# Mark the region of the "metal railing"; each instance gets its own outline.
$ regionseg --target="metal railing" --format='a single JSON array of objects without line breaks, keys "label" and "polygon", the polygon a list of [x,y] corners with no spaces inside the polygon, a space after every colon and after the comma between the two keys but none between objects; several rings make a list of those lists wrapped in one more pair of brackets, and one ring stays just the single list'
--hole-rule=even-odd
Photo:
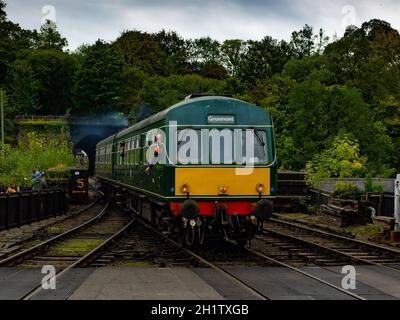
[{"label": "metal railing", "polygon": [[[368,201],[372,207],[376,210],[376,215],[379,216],[394,217],[394,194],[388,193],[367,193],[366,195],[362,196],[362,200]],[[328,205],[333,197],[331,193],[313,189],[309,189],[310,199],[310,203],[315,206]]]},{"label": "metal railing", "polygon": [[66,193],[64,189],[49,189],[41,191],[24,191],[20,193],[4,193],[0,194],[0,230],[3,230],[17,227],[37,221],[65,214],[67,211],[67,206]]},{"label": "metal railing", "polygon": [[129,119],[123,116],[107,116],[85,115],[80,116],[78,115],[66,115],[62,116],[58,115],[28,115],[26,116],[16,116],[14,120],[16,124],[17,123],[32,122],[42,121],[40,122],[57,121],[63,121],[68,124],[83,125],[117,126],[128,126],[129,123],[132,123],[132,119]]},{"label": "metal railing", "polygon": [[16,116],[15,118],[15,122],[33,121],[47,121],[62,120],[66,120],[66,117],[64,116],[49,115],[45,116],[31,115],[33,116]]}]

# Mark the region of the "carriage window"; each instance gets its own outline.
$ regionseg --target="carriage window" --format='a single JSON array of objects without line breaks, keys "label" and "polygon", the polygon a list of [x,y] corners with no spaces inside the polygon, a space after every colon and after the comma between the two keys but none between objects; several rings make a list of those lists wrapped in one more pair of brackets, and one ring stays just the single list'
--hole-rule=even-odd
[{"label": "carriage window", "polygon": [[140,147],[140,136],[137,136],[136,139],[136,148],[139,149]]},{"label": "carriage window", "polygon": [[129,150],[133,150],[134,148],[134,138],[131,138],[129,141]]},{"label": "carriage window", "polygon": [[[267,133],[261,130],[257,130],[253,132],[251,140],[255,140],[253,141],[254,147],[254,158],[258,159],[257,160],[256,163],[261,164],[267,164],[268,160],[267,139]],[[243,134],[242,151],[244,155],[246,151],[246,132],[244,132]]]},{"label": "carriage window", "polygon": [[178,164],[203,164],[226,165],[250,163],[259,164],[268,164],[267,132],[262,130],[243,129],[238,131],[229,129],[212,129],[203,133],[201,130],[183,129],[178,132],[177,158]]},{"label": "carriage window", "polygon": [[120,157],[123,157],[121,158],[125,157],[125,142],[121,142],[123,143],[120,143],[119,150]]}]

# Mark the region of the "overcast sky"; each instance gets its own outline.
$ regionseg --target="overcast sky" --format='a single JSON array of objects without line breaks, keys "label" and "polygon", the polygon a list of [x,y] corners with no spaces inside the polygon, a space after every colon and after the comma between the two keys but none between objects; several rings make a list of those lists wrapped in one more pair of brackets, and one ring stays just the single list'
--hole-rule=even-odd
[{"label": "overcast sky", "polygon": [[312,25],[315,29],[324,28],[328,36],[343,34],[346,25],[353,24],[358,25],[373,18],[383,19],[391,23],[394,28],[400,29],[400,0],[384,0],[380,1],[370,0],[283,0],[277,1],[267,0],[129,0],[6,0],[8,18],[25,28],[38,29],[45,19],[55,20],[61,34],[67,38],[71,51],[84,43],[92,43],[99,38],[108,41],[115,40],[123,30],[134,29],[150,32],[155,32],[163,29],[176,31],[186,38],[194,38],[209,36],[220,41],[234,38],[259,40],[266,35],[279,39],[289,40],[292,31],[301,29],[306,23]]}]

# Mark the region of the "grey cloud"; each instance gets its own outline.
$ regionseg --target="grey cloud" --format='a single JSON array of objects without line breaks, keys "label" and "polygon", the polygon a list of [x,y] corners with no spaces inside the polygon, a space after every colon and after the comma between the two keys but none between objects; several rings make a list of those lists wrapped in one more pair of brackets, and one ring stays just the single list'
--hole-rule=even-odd
[{"label": "grey cloud", "polygon": [[60,31],[68,40],[72,50],[84,43],[90,43],[99,38],[110,41],[116,38],[125,29],[135,29],[151,32],[155,32],[163,28],[174,30],[188,38],[195,38],[208,35],[221,41],[228,38],[259,39],[268,34],[279,39],[289,39],[292,31],[297,30],[307,23],[317,28],[323,27],[329,36],[336,32],[340,35],[345,30],[343,24],[347,17],[342,11],[345,6],[353,6],[355,11],[355,23],[358,24],[375,17],[397,24],[397,17],[400,7],[399,2],[394,0],[383,0],[379,2],[371,0],[358,1],[354,0],[332,0],[328,1],[302,0],[295,1],[285,0],[278,1],[266,0],[174,0],[167,1],[157,0],[72,0],[68,1],[54,0],[9,0],[7,12],[11,20],[19,22],[25,28],[40,28],[40,24],[43,17],[41,11],[44,5],[52,5],[56,8],[57,22]]}]

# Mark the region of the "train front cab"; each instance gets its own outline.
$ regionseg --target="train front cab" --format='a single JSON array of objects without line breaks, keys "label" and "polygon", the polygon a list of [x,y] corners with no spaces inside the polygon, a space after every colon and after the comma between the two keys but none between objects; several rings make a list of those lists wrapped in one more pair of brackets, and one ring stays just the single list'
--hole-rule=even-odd
[{"label": "train front cab", "polygon": [[[277,189],[277,174],[273,127],[271,118],[267,112],[260,108],[246,103],[233,100],[235,106],[224,104],[209,104],[207,108],[186,107],[186,113],[191,113],[192,122],[185,125],[188,121],[188,117],[179,121],[179,116],[186,116],[182,111],[180,115],[174,114],[168,114],[170,118],[177,119],[177,136],[186,141],[182,131],[189,130],[198,132],[199,144],[204,146],[204,139],[209,147],[209,163],[201,159],[204,154],[204,150],[200,150],[200,155],[196,155],[193,163],[181,164],[178,158],[175,166],[168,165],[174,183],[170,187],[171,194],[174,198],[170,203],[171,213],[183,220],[184,234],[190,232],[195,236],[194,229],[199,228],[197,241],[202,241],[203,233],[214,233],[242,243],[253,237],[263,220],[272,216],[273,206],[273,199],[276,195]],[[233,139],[238,136],[240,130],[240,136],[246,137],[246,130],[253,134],[254,152],[253,156],[256,162],[239,165],[232,163],[226,163],[223,158],[220,162],[213,160],[214,146],[220,149],[220,154],[225,154],[222,133],[230,132]],[[220,145],[214,143],[208,135],[213,130],[221,135]],[[210,123],[210,119],[217,119],[221,121],[233,121],[228,124],[218,124]],[[235,153],[235,142],[232,141],[232,153]],[[175,153],[179,155],[179,145]],[[197,239],[189,239],[190,243]],[[245,150],[245,141],[242,146]],[[198,120],[205,119],[203,123]]]}]

